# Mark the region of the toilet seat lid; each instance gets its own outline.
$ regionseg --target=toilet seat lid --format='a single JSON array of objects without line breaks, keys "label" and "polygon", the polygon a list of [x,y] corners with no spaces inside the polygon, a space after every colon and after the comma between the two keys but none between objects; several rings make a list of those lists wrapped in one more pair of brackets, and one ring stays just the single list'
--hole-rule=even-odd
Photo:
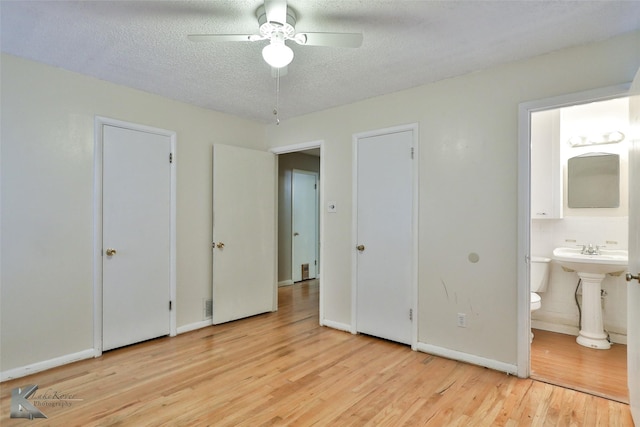
[{"label": "toilet seat lid", "polygon": [[538,294],[531,292],[531,303],[536,303],[541,301],[541,297]]}]

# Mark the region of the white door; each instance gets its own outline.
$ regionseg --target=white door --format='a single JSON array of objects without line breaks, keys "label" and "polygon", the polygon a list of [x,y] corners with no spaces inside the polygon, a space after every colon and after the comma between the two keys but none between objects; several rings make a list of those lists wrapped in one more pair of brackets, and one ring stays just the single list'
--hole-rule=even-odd
[{"label": "white door", "polygon": [[293,246],[292,250],[293,258],[292,264],[293,272],[292,276],[294,283],[303,280],[302,270],[304,265],[308,265],[308,275],[305,279],[315,279],[317,274],[317,235],[318,231],[317,182],[317,174],[313,172],[294,170],[293,174],[292,197],[292,238]]},{"label": "white door", "polygon": [[213,268],[212,276],[213,312],[213,323],[217,324],[270,311],[275,311],[277,307],[276,248],[276,157],[270,153],[243,148],[216,144],[213,148]]},{"label": "white door", "polygon": [[[635,276],[640,275],[640,68],[636,75],[630,91],[630,125],[632,137],[629,154],[629,272]],[[640,426],[640,283],[637,278],[628,282],[628,306],[627,310],[628,316],[627,333],[628,380],[630,407],[635,424]]]},{"label": "white door", "polygon": [[356,330],[360,332],[402,343],[412,344],[412,309],[413,305],[412,290],[414,233],[413,226],[413,130],[357,138],[356,222],[357,237],[356,248],[357,253],[356,280]]},{"label": "white door", "polygon": [[171,150],[171,140],[169,136],[105,125],[103,129],[103,258],[103,351],[170,334],[170,244],[171,208],[171,165],[169,161]]}]

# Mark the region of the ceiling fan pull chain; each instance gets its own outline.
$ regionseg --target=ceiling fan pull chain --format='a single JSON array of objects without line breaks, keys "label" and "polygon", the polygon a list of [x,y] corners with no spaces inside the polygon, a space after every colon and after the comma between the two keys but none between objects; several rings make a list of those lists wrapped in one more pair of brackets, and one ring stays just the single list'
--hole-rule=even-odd
[{"label": "ceiling fan pull chain", "polygon": [[279,125],[280,123],[278,115],[279,102],[280,76],[280,69],[278,68],[276,72],[276,100],[275,107],[273,111],[274,116],[275,114],[276,120],[276,125]]}]

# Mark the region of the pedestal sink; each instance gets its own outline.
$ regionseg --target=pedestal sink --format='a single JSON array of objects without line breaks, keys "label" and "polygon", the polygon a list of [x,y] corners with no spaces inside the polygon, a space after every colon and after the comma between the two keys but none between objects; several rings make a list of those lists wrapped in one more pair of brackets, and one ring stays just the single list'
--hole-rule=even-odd
[{"label": "pedestal sink", "polygon": [[567,271],[575,271],[582,281],[582,310],[581,329],[576,340],[578,344],[591,348],[600,349],[609,349],[610,345],[603,327],[603,321],[601,301],[601,284],[606,274],[618,275],[626,271],[628,263],[628,254],[626,250],[616,250],[594,249],[589,245],[590,251],[595,253],[585,253],[585,249],[575,248],[556,248],[553,252],[553,259],[557,262]]}]

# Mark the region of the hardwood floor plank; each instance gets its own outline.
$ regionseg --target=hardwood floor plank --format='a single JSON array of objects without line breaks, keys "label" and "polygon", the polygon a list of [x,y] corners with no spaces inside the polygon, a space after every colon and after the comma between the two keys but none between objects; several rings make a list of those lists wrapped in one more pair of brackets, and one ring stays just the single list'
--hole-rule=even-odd
[{"label": "hardwood floor plank", "polygon": [[[633,426],[627,405],[536,381],[516,378],[500,372],[413,351],[407,346],[363,335],[356,335],[318,326],[318,284],[310,281],[279,289],[279,311],[194,331],[172,338],[162,338],[107,352],[100,358],[83,361],[0,384],[0,426],[41,426],[298,426],[469,426],[606,425]],[[81,400],[66,406],[41,407],[48,419],[31,421],[8,418],[12,388],[36,383],[42,392],[50,390],[72,394]]]},{"label": "hardwood floor plank", "polygon": [[582,391],[628,404],[626,345],[615,344],[608,350],[600,350],[588,348],[578,345],[573,336],[540,330],[534,330],[535,337],[531,346],[531,377],[538,380]]}]

